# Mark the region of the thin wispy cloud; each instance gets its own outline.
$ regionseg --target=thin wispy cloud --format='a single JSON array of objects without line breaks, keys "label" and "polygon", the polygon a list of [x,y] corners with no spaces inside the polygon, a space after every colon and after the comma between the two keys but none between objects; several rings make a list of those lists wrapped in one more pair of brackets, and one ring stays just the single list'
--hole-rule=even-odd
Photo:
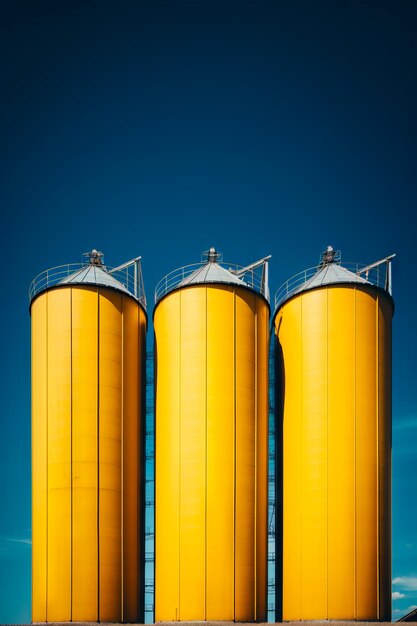
[{"label": "thin wispy cloud", "polygon": [[395,600],[400,599],[405,597],[405,594],[404,594],[400,592],[396,591],[392,593],[392,600]]},{"label": "thin wispy cloud", "polygon": [[393,420],[393,438],[394,442],[393,449],[393,456],[398,458],[411,456],[415,456],[415,445],[414,441],[417,434],[417,415],[409,415]]},{"label": "thin wispy cloud", "polygon": [[392,424],[393,430],[398,431],[398,430],[413,429],[417,428],[417,416],[408,416],[406,417],[394,419]]},{"label": "thin wispy cloud", "polygon": [[409,590],[417,591],[417,577],[411,576],[406,576],[402,577],[397,577],[393,579],[392,583],[401,587],[402,589]]},{"label": "thin wispy cloud", "polygon": [[392,612],[392,614],[398,617],[403,616],[415,609],[417,608],[417,605],[411,605],[407,608],[403,609],[394,609]]},{"label": "thin wispy cloud", "polygon": [[6,537],[1,539],[3,541],[15,543],[32,544],[32,539],[28,538],[12,538]]}]

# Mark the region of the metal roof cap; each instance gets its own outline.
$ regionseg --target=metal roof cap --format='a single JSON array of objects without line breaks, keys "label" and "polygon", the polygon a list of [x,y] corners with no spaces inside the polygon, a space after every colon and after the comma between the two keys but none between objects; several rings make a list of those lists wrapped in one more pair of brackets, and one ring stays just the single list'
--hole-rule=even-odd
[{"label": "metal roof cap", "polygon": [[75,272],[69,276],[60,281],[58,285],[68,284],[75,285],[94,285],[107,287],[115,289],[127,294],[131,295],[127,288],[116,279],[106,270],[104,266],[88,265]]},{"label": "metal roof cap", "polygon": [[235,276],[229,271],[214,262],[210,262],[195,270],[192,274],[191,274],[185,278],[179,283],[178,287],[201,283],[208,283],[212,282],[219,283],[235,284],[247,286],[244,281]]},{"label": "metal roof cap", "polygon": [[369,281],[339,265],[333,264],[328,264],[319,269],[316,274],[306,281],[306,282],[293,292],[295,294],[313,288],[331,284],[342,283],[350,283],[371,284]]},{"label": "metal roof cap", "polygon": [[123,293],[135,299],[143,308],[146,313],[146,297],[144,288],[140,256],[113,268],[103,265],[103,253],[93,248],[91,252],[83,254],[83,258],[88,257],[88,262],[66,264],[45,270],[36,276],[32,281],[29,288],[29,306],[40,293],[52,288],[78,285],[83,286],[96,286],[109,288]]},{"label": "metal roof cap", "polygon": [[346,263],[342,267],[340,251],[336,251],[329,245],[321,255],[319,265],[303,271],[286,281],[278,290],[275,297],[275,308],[274,317],[282,305],[288,300],[294,296],[309,290],[329,285],[348,284],[368,285],[382,289],[392,296],[391,262],[395,255],[390,255],[381,260],[366,266],[355,263]]},{"label": "metal roof cap", "polygon": [[268,271],[268,263],[270,256],[265,257],[244,267],[223,262],[222,254],[213,247],[203,253],[201,262],[182,267],[172,271],[159,281],[155,289],[155,305],[169,293],[175,290],[199,284],[220,284],[245,287],[252,290],[264,297],[269,305]]}]

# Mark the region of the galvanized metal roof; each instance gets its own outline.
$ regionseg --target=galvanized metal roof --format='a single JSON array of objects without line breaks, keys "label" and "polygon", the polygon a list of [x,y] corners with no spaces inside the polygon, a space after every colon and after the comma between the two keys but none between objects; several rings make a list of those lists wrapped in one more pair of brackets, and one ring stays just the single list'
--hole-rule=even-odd
[{"label": "galvanized metal roof", "polygon": [[299,293],[303,291],[326,285],[342,283],[350,283],[371,284],[369,281],[360,276],[337,264],[331,263],[325,265],[318,270],[317,273],[310,278],[292,293]]},{"label": "galvanized metal roof", "polygon": [[65,278],[58,283],[60,285],[66,284],[89,285],[94,285],[107,287],[115,289],[131,295],[128,289],[123,284],[113,277],[110,273],[105,270],[104,266],[99,266],[91,264],[83,267]]},{"label": "galvanized metal roof", "polygon": [[197,269],[191,274],[182,280],[178,285],[178,287],[201,283],[221,283],[242,285],[247,287],[247,284],[229,271],[214,262],[208,262]]}]

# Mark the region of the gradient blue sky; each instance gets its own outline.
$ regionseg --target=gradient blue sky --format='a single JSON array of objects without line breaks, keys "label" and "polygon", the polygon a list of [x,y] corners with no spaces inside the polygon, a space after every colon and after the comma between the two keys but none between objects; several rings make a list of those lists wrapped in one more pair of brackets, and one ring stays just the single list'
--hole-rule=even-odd
[{"label": "gradient blue sky", "polygon": [[0,187],[3,272],[1,332],[0,542],[0,622],[30,621],[30,506],[30,322],[26,289],[33,277],[47,267],[81,260],[81,254],[95,246],[105,252],[107,264],[116,265],[141,253],[149,302],[156,282],[171,269],[200,259],[200,252],[215,244],[230,262],[245,264],[271,253],[271,292],[293,274],[316,263],[321,250],[329,243],[342,250],[342,260],[368,263],[396,251],[394,267],[393,442],[393,537],[394,619],[417,603],[417,396],[416,270],[417,4],[414,0],[293,0],[269,2],[188,1],[2,0],[0,7],[1,104]]}]

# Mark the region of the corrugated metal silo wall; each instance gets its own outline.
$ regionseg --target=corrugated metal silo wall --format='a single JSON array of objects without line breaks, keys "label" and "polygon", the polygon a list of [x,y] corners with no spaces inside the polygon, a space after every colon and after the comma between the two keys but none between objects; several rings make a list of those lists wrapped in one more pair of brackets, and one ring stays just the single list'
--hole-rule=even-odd
[{"label": "corrugated metal silo wall", "polygon": [[324,619],[389,620],[391,616],[391,541],[391,333],[392,301],[386,293],[373,287],[344,284],[306,291],[284,302],[275,319],[276,333],[280,343],[283,376],[277,376],[277,383],[284,381],[283,434],[283,617],[286,621]]},{"label": "corrugated metal silo wall", "polygon": [[143,477],[140,462],[143,442],[141,433],[143,388],[142,380],[146,325],[144,311],[134,299],[112,289],[72,286],[51,289],[40,294],[32,303],[32,480],[33,592],[32,621],[121,621],[136,622],[142,618],[141,563],[142,510],[140,497]]},{"label": "corrugated metal silo wall", "polygon": [[198,285],[172,292],[159,302],[154,317],[158,354],[156,410],[156,620],[234,619],[240,621],[265,620],[267,587],[267,446],[268,412],[267,384],[268,374],[268,308],[264,299],[250,289],[226,285]]}]

